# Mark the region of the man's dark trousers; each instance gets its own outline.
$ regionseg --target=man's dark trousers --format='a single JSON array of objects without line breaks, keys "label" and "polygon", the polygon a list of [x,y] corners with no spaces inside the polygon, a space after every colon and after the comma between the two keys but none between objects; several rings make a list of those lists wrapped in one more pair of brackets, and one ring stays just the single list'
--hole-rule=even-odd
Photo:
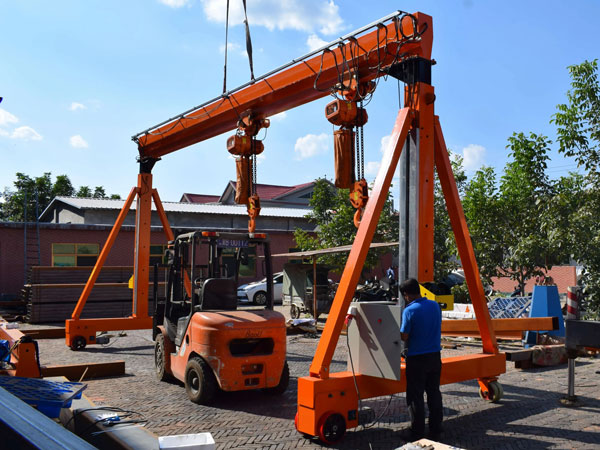
[{"label": "man's dark trousers", "polygon": [[424,409],[424,393],[427,393],[427,402],[429,410],[429,425],[430,433],[435,434],[441,433],[443,413],[442,408],[442,399],[440,389],[441,359],[440,352],[436,352],[406,357],[406,378],[407,386],[406,397],[412,426],[411,429],[414,435],[424,435],[425,422],[424,419],[425,414]]}]

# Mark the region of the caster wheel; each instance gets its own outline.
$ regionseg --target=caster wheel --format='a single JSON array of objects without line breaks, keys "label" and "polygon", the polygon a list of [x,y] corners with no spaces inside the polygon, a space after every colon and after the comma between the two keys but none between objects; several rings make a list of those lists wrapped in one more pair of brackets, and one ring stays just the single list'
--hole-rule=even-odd
[{"label": "caster wheel", "polygon": [[493,381],[488,384],[488,391],[484,392],[480,387],[479,394],[481,398],[485,400],[493,403],[497,403],[503,396],[503,389],[500,383],[496,381]]},{"label": "caster wheel", "polygon": [[345,433],[346,429],[346,423],[344,417],[338,413],[331,413],[331,412],[323,415],[320,421],[320,426],[318,427],[319,435],[319,439],[323,442],[329,445],[335,444],[341,440]]},{"label": "caster wheel", "polygon": [[70,346],[73,351],[77,351],[81,350],[85,348],[87,343],[84,337],[80,336],[75,336],[72,340],[71,345],[72,346]]}]

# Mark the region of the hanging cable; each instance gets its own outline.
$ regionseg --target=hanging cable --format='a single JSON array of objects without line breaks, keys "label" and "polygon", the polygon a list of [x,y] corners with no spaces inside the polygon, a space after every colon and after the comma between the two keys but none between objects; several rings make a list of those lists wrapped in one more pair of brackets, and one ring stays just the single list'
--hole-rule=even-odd
[{"label": "hanging cable", "polygon": [[246,32],[246,45],[249,62],[250,69],[251,81],[255,79],[253,71],[253,67],[252,46],[251,39],[248,20],[247,15],[246,0],[243,0],[243,3],[245,19],[244,21]]},{"label": "hanging cable", "polygon": [[224,63],[224,67],[223,90],[223,94],[225,94],[227,90],[226,88],[227,72],[227,65],[228,43],[228,33],[229,11],[229,0],[227,0],[226,11],[226,28],[225,45],[224,56],[225,54]]}]

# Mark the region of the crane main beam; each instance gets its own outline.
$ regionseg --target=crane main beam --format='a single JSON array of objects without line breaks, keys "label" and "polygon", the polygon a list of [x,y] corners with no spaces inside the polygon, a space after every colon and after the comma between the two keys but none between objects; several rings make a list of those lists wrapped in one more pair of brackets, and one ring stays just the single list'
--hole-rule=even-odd
[{"label": "crane main beam", "polygon": [[350,76],[356,76],[359,82],[366,82],[385,75],[384,69],[401,60],[411,57],[431,58],[432,38],[433,30],[431,17],[423,13],[407,14],[399,11],[387,25],[375,23],[375,30],[357,37],[350,35],[339,40],[337,47],[323,50],[321,54],[302,60],[258,79],[242,88],[229,92],[214,100],[134,136],[141,158],[157,158],[234,129],[240,117],[247,112],[268,117],[329,95],[338,88],[341,79],[347,81]]}]

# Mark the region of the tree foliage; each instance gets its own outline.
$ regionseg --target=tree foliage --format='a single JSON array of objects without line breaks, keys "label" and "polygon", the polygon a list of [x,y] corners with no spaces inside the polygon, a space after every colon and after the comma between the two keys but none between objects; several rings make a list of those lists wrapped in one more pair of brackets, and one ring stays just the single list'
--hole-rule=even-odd
[{"label": "tree foliage", "polygon": [[[355,210],[350,203],[348,189],[336,189],[327,179],[317,179],[310,202],[312,210],[307,216],[310,222],[317,226],[316,235],[297,228],[294,234],[297,245],[302,250],[315,250],[352,244],[357,230],[352,222]],[[394,211],[392,198],[388,195],[372,242],[389,242],[398,240],[398,218]],[[318,262],[333,266],[336,271],[342,272],[349,253],[336,253],[334,254],[319,256]],[[375,267],[379,262],[379,257],[390,249],[371,249],[369,253],[365,264],[367,268]]]},{"label": "tree foliage", "polygon": [[[67,175],[58,175],[54,183],[52,181],[51,173],[47,172],[38,177],[33,177],[17,171],[13,189],[5,188],[1,195],[0,208],[0,220],[17,222],[34,221],[44,210],[56,196],[69,196],[103,198],[107,198],[104,188],[100,186],[96,187],[93,192],[86,186],[82,186],[76,191]],[[109,198],[121,199],[119,195],[113,195]]]},{"label": "tree foliage", "polygon": [[572,257],[583,266],[582,283],[584,287],[588,317],[598,319],[600,315],[600,89],[597,60],[568,67],[571,78],[571,88],[567,93],[567,103],[558,105],[552,120],[556,125],[560,152],[575,159],[580,167],[586,171],[582,176],[573,175],[563,180],[554,202],[555,207],[562,212],[561,220],[554,225],[552,230],[557,236],[561,236],[563,246],[571,250]]},{"label": "tree foliage", "polygon": [[[456,258],[457,252],[454,236],[448,214],[445,199],[439,179],[436,172],[435,176],[434,195],[434,280],[439,281],[444,280],[451,271],[458,268],[459,264]],[[463,168],[463,160],[460,155],[449,152],[454,176],[460,197],[464,192],[467,178]]]}]

